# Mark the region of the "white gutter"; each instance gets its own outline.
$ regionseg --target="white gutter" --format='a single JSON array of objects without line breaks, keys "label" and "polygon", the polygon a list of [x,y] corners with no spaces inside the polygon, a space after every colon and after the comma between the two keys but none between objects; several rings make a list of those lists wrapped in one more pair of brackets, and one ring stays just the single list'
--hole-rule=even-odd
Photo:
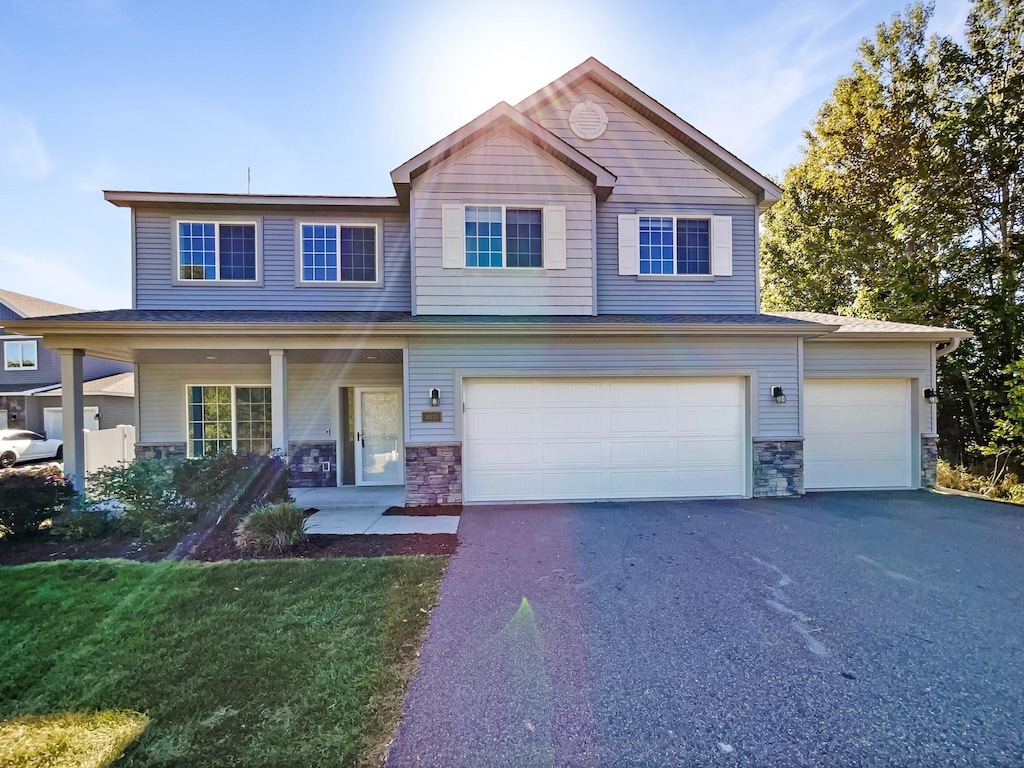
[{"label": "white gutter", "polygon": [[958,336],[952,338],[947,342],[937,345],[936,350],[936,358],[940,358],[948,355],[955,351],[959,346],[962,340],[962,338]]}]

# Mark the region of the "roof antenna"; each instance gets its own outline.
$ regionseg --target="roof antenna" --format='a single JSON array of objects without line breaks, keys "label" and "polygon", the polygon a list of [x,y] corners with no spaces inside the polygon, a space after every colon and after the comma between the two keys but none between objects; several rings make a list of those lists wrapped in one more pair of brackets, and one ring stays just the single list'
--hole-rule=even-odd
[{"label": "roof antenna", "polygon": [[251,167],[247,166],[247,194],[251,194]]}]

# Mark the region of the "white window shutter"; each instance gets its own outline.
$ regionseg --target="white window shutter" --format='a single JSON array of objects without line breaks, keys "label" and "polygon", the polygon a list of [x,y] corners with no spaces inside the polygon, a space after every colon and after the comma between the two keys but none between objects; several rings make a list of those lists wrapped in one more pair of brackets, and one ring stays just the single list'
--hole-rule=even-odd
[{"label": "white window shutter", "polygon": [[465,232],[464,209],[462,205],[442,205],[442,227],[443,249],[442,268],[465,268]]},{"label": "white window shutter", "polygon": [[732,276],[732,216],[712,216],[712,274],[716,276]]},{"label": "white window shutter", "polygon": [[566,269],[566,211],[564,206],[544,206],[542,214],[543,220],[543,266],[548,269]]},{"label": "white window shutter", "polygon": [[639,219],[636,215],[620,214],[618,220],[619,266],[619,275],[639,275]]}]

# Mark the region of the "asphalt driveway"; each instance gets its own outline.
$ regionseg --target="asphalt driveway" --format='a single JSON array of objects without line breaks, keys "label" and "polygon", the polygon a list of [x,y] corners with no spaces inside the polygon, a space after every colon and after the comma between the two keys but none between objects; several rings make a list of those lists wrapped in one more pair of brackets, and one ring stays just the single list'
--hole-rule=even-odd
[{"label": "asphalt driveway", "polygon": [[451,561],[388,766],[496,766],[883,765],[1024,765],[1024,508],[923,492],[814,494],[802,499],[466,508],[460,527],[461,548]]}]

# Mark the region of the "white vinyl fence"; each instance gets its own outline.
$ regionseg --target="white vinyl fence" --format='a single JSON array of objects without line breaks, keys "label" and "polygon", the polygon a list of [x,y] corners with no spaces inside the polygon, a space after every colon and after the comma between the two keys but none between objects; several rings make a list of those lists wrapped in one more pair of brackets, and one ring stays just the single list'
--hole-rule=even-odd
[{"label": "white vinyl fence", "polygon": [[116,464],[123,461],[130,462],[135,460],[136,428],[131,425],[119,425],[111,429],[85,432],[85,470],[86,476],[99,469]]}]

